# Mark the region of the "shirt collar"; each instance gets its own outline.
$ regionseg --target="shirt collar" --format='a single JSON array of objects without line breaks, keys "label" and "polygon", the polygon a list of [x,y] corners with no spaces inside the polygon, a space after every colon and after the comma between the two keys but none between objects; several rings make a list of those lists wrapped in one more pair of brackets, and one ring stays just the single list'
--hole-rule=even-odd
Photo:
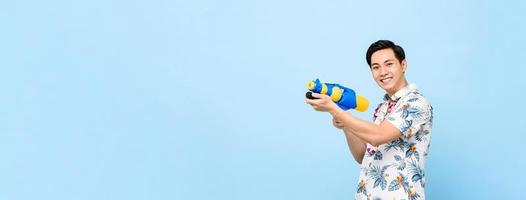
[{"label": "shirt collar", "polygon": [[416,85],[411,83],[412,84],[409,84],[405,87],[396,92],[393,96],[389,97],[388,94],[385,94],[384,96],[384,100],[386,101],[388,100],[397,101],[402,97],[403,97],[412,92],[417,91],[417,89]]}]

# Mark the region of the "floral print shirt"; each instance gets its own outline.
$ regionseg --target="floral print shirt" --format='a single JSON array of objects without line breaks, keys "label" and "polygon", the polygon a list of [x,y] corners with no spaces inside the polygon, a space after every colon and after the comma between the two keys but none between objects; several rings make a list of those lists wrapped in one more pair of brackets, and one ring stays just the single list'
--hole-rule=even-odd
[{"label": "floral print shirt", "polygon": [[422,94],[421,95],[414,84],[410,84],[391,96],[385,95],[384,100],[375,110],[373,120],[375,124],[379,124],[385,120],[393,124],[402,134],[399,138],[386,143],[382,144],[377,147],[367,144],[366,151],[361,165],[361,169],[357,192],[355,198],[358,200],[380,200],[378,199],[390,200],[394,199],[399,200],[403,199],[408,200],[425,199],[424,189],[425,185],[425,175],[424,166],[429,147],[431,136],[433,108]]}]

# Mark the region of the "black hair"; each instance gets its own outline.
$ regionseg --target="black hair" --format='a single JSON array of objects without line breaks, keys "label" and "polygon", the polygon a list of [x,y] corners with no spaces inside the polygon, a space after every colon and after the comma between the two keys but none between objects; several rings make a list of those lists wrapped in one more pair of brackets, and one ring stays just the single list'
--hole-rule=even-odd
[{"label": "black hair", "polygon": [[389,40],[379,40],[371,44],[367,51],[366,55],[366,59],[369,66],[371,67],[371,57],[374,52],[385,49],[392,49],[395,55],[399,62],[402,62],[405,58],[405,54],[403,48],[397,45],[391,41]]}]

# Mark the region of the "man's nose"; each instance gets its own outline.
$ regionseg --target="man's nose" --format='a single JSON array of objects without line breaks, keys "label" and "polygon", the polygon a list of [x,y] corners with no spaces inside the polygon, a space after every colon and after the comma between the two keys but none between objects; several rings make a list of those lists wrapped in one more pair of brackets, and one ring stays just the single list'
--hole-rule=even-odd
[{"label": "man's nose", "polygon": [[380,69],[380,76],[382,76],[382,77],[387,75],[388,73],[388,71],[385,67],[381,66]]}]

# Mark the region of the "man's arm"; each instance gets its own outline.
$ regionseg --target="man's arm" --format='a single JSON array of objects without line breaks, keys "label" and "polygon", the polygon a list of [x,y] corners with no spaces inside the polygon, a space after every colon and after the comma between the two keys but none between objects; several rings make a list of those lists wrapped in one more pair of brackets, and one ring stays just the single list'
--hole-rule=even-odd
[{"label": "man's arm", "polygon": [[346,137],[347,143],[352,154],[354,158],[357,163],[361,164],[365,154],[366,148],[366,143],[364,142],[353,133],[350,132],[345,129],[343,131]]},{"label": "man's arm", "polygon": [[366,143],[356,136],[348,129],[346,129],[343,125],[343,123],[333,118],[333,125],[337,128],[342,129],[342,130],[345,135],[349,150],[350,150],[354,158],[357,163],[361,164],[364,156],[365,154],[366,147]]},{"label": "man's arm", "polygon": [[402,134],[394,125],[387,121],[383,121],[379,124],[375,124],[358,118],[340,109],[335,109],[329,112],[333,115],[334,119],[335,118],[343,123],[344,128],[346,131],[346,135],[350,134],[360,139],[364,142],[368,143],[374,146],[378,146],[385,143],[389,142],[400,137]]},{"label": "man's arm", "polygon": [[374,146],[378,146],[393,140],[399,138],[402,134],[399,129],[395,127],[392,123],[385,120],[378,124],[379,125],[358,118],[346,112],[337,106],[328,95],[322,94],[313,93],[312,96],[318,99],[306,99],[306,102],[311,105],[314,109],[318,111],[329,112],[333,117],[342,122],[344,127],[348,129],[349,132],[361,139],[361,140]]}]

